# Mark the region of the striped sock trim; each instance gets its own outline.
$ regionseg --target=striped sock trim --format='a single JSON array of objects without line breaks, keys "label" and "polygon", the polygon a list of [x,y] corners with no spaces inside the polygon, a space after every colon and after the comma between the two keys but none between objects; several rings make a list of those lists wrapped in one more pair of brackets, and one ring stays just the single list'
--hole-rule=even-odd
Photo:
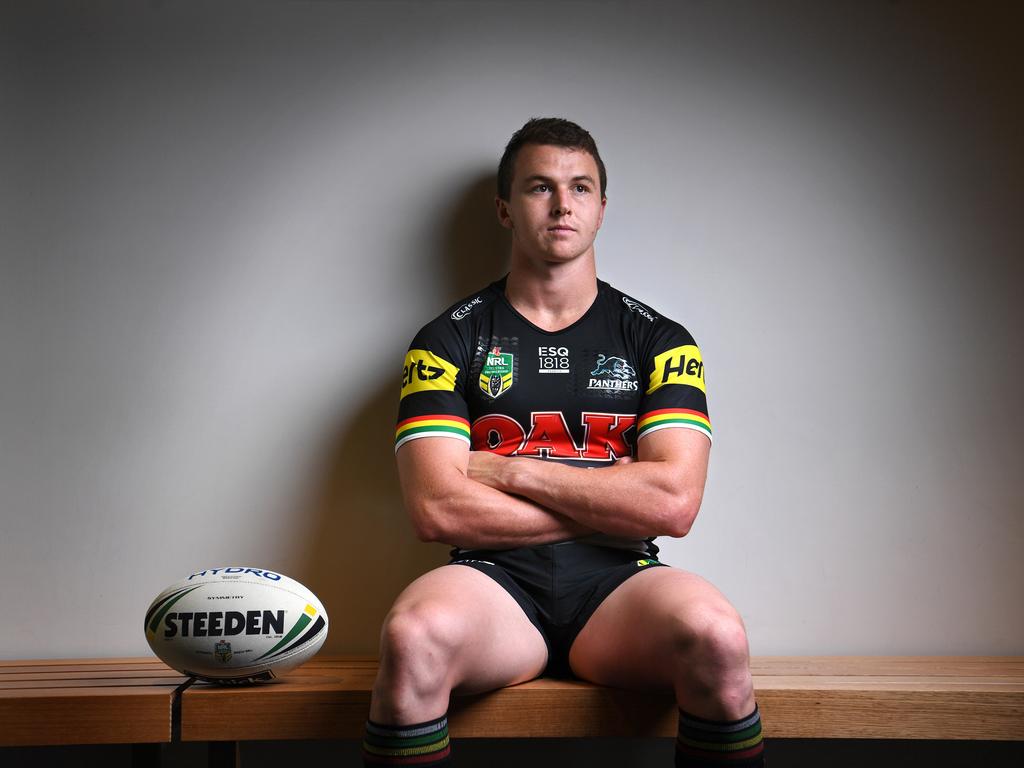
[{"label": "striped sock trim", "polygon": [[420,724],[398,725],[388,725],[367,721],[363,750],[364,765],[421,766],[448,765],[450,750],[447,718],[446,714],[437,719]]},{"label": "striped sock trim", "polygon": [[752,768],[763,765],[763,741],[759,709],[755,706],[754,711],[746,717],[736,721],[712,721],[697,717],[680,710],[679,728],[676,746],[676,768],[711,768],[721,766]]}]

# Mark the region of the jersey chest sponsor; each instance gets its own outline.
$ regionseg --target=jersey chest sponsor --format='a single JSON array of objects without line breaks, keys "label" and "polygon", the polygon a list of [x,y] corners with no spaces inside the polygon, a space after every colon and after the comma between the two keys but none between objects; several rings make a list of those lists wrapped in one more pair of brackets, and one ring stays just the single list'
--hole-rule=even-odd
[{"label": "jersey chest sponsor", "polygon": [[580,415],[583,432],[582,445],[576,444],[562,411],[531,412],[529,425],[524,425],[506,414],[487,414],[476,419],[471,426],[472,450],[485,450],[507,456],[525,456],[574,460],[610,461],[633,454],[626,434],[637,423],[635,414],[584,412]]}]

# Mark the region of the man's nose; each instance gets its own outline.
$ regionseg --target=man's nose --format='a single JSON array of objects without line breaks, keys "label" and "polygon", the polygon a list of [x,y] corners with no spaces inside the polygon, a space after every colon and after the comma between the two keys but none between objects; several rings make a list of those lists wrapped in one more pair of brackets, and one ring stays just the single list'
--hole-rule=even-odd
[{"label": "man's nose", "polygon": [[554,196],[552,213],[554,216],[559,217],[571,214],[571,201],[569,191],[566,189],[556,191]]}]

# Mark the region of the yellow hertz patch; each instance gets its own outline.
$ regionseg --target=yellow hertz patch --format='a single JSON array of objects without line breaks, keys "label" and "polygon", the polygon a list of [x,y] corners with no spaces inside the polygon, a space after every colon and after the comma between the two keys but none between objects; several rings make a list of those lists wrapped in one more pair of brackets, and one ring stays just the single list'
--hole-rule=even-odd
[{"label": "yellow hertz patch", "polygon": [[645,394],[649,395],[661,387],[668,384],[676,384],[689,385],[695,387],[706,393],[704,378],[704,367],[699,348],[695,345],[683,345],[669,350],[655,357],[653,370],[650,375],[650,385]]},{"label": "yellow hertz patch", "polygon": [[317,612],[315,608],[311,604],[307,604],[305,608],[305,613],[311,616],[315,616]]},{"label": "yellow hertz patch", "polygon": [[429,351],[417,349],[412,349],[407,354],[404,362],[401,398],[413,393],[432,390],[441,391],[454,391],[459,368],[440,357]]}]

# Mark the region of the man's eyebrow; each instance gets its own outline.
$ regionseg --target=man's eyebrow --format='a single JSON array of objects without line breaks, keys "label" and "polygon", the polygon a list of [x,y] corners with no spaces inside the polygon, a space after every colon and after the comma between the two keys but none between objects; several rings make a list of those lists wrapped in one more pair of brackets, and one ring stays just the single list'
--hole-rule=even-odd
[{"label": "man's eyebrow", "polygon": [[[525,178],[525,182],[553,182],[555,179],[538,174],[534,174]],[[585,181],[595,185],[594,179],[588,175],[580,175],[572,177],[571,182],[575,183],[576,182]]]}]

